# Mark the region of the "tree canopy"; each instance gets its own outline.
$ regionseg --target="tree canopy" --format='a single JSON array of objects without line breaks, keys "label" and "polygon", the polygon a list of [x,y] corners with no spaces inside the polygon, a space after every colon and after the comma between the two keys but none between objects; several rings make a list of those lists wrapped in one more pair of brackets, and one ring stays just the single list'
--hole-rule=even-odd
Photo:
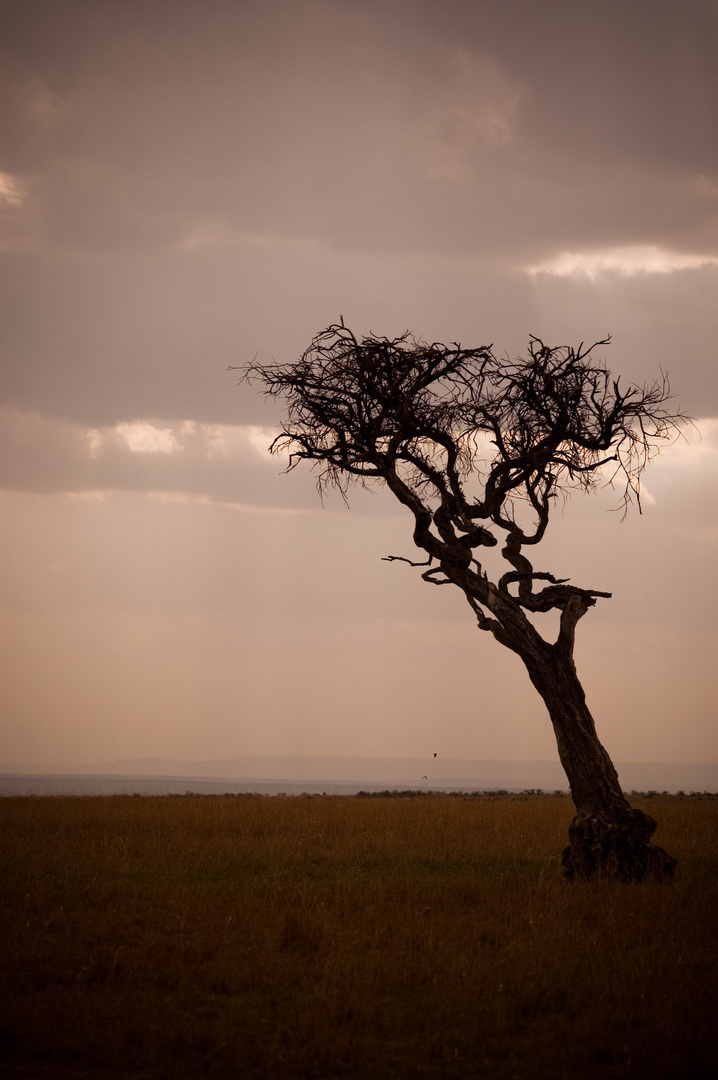
[{"label": "tree canopy", "polygon": [[[318,333],[299,361],[290,364],[248,365],[245,375],[263,381],[266,394],[286,400],[287,420],[271,448],[288,450],[290,470],[304,460],[316,465],[320,490],[335,485],[345,496],[352,483],[384,482],[415,517],[415,541],[438,566],[423,575],[437,584],[442,581],[440,565],[450,549],[481,574],[478,548],[495,546],[503,535],[503,555],[513,567],[497,584],[503,591],[516,582],[518,603],[532,612],[564,607],[570,595],[580,595],[588,606],[605,593],[568,587],[548,574],[535,571],[522,549],[538,544],[547,530],[552,506],[575,489],[587,491],[606,483],[618,485],[623,512],[634,501],[640,508],[640,479],[644,467],[663,442],[673,439],[683,417],[666,408],[671,399],[667,376],[650,385],[622,387],[595,354],[610,338],[585,347],[550,347],[532,335],[527,356],[509,361],[496,356],[491,345],[472,348],[419,341],[407,332],[393,339],[373,335],[359,339],[342,321]],[[534,582],[543,580],[550,583],[535,593]]]}]

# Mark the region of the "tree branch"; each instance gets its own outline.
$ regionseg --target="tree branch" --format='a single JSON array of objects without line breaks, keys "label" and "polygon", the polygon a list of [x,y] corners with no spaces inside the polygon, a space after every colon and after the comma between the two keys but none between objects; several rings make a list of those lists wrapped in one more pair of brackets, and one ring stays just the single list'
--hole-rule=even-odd
[{"label": "tree branch", "polygon": [[401,561],[408,564],[409,566],[414,567],[429,566],[433,560],[431,556],[426,560],[421,562],[414,562],[405,557],[395,556],[388,556],[386,557],[382,557],[382,561]]}]

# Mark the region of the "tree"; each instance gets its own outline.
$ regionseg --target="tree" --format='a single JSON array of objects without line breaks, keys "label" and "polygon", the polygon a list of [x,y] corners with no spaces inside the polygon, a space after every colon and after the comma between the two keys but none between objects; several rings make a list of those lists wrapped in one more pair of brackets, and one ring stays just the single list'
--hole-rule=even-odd
[{"label": "tree", "polygon": [[[490,345],[466,350],[459,345],[428,344],[406,333],[397,338],[357,337],[341,320],[319,333],[297,363],[245,365],[243,378],[263,382],[265,395],[285,401],[288,418],[270,450],[288,449],[290,470],[304,460],[317,467],[319,492],[333,485],[345,495],[352,484],[384,483],[413,516],[413,541],[427,558],[423,561],[387,556],[423,568],[422,579],[434,585],[452,584],[464,594],[480,628],[521,658],[549,713],[576,809],[562,863],[569,879],[588,879],[599,873],[625,880],[672,876],[676,860],[650,841],[657,822],[627,801],[610,758],[598,738],[573,659],[576,624],[607,593],[576,586],[534,566],[527,553],[545,537],[552,508],[574,488],[586,492],[606,482],[621,482],[623,516],[632,502],[640,504],[641,471],[664,440],[674,438],[685,416],[667,411],[671,393],[666,377],[652,385],[623,387],[592,354],[610,338],[586,348],[549,347],[532,335],[525,359],[498,359]],[[556,640],[545,640],[531,617],[551,610],[561,615]],[[484,566],[483,550],[496,547],[501,537],[505,571],[493,581]]]}]

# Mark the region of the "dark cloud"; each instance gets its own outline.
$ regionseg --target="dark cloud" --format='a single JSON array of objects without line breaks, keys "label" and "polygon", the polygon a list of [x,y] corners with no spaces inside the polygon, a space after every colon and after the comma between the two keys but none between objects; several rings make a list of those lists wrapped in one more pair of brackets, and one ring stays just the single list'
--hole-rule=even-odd
[{"label": "dark cloud", "polygon": [[580,244],[629,227],[633,236],[693,241],[716,213],[716,193],[696,185],[697,177],[716,175],[716,21],[713,7],[702,3],[549,3],[386,5],[288,2],[273,5],[176,3],[171,18],[161,3],[8,4],[5,169],[41,176],[45,241],[64,250],[156,246],[182,237],[193,217],[212,216],[263,233],[315,237],[344,248],[517,251],[550,246],[565,233]]},{"label": "dark cloud", "polygon": [[493,344],[499,353],[523,353],[531,332],[554,344],[600,339],[613,334],[613,346],[604,353],[611,369],[639,382],[656,376],[661,366],[669,370],[683,407],[695,415],[718,414],[718,366],[715,362],[717,269],[708,268],[661,275],[604,273],[595,282],[584,276],[525,275],[499,272],[479,260],[395,257],[354,259],[334,252],[281,247],[261,251],[207,249],[150,259],[110,258],[40,263],[26,257],[0,256],[0,320],[3,356],[2,390],[5,401],[22,410],[60,416],[91,427],[141,418],[194,419],[208,423],[279,423],[281,408],[263,399],[257,387],[239,386],[228,365],[240,365],[258,354],[262,360],[297,358],[317,330],[343,315],[358,333],[400,334],[407,328],[433,340],[457,340],[467,345]]},{"label": "dark cloud", "polygon": [[[0,172],[22,197],[4,200],[1,265],[3,397],[17,406],[97,424],[148,416],[265,422],[271,415],[254,396],[231,387],[224,369],[256,354],[295,357],[318,329],[343,313],[361,329],[493,342],[512,353],[523,346],[529,332],[545,333],[542,304],[553,295],[593,319],[612,296],[599,336],[628,332],[643,366],[644,340],[665,342],[653,324],[680,326],[697,380],[713,381],[715,316],[671,275],[671,284],[558,285],[537,295],[522,271],[563,252],[641,244],[718,256],[716,25],[714,4],[673,0],[505,2],[390,3],[284,0],[275,4],[214,2],[135,0],[4,0]],[[615,298],[620,291],[638,302],[630,318]],[[694,277],[699,298],[709,295],[708,278]],[[651,313],[642,301],[660,296],[660,307]]]}]

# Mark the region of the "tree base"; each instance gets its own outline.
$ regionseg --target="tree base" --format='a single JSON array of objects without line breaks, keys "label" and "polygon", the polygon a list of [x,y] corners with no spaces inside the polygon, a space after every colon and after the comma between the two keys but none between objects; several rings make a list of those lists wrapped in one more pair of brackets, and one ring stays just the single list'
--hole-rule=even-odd
[{"label": "tree base", "polygon": [[620,881],[672,880],[677,861],[663,849],[651,843],[650,839],[656,827],[656,821],[640,809],[622,809],[618,811],[579,811],[569,827],[569,846],[563,851],[562,864],[567,880],[584,881],[599,877]]}]

